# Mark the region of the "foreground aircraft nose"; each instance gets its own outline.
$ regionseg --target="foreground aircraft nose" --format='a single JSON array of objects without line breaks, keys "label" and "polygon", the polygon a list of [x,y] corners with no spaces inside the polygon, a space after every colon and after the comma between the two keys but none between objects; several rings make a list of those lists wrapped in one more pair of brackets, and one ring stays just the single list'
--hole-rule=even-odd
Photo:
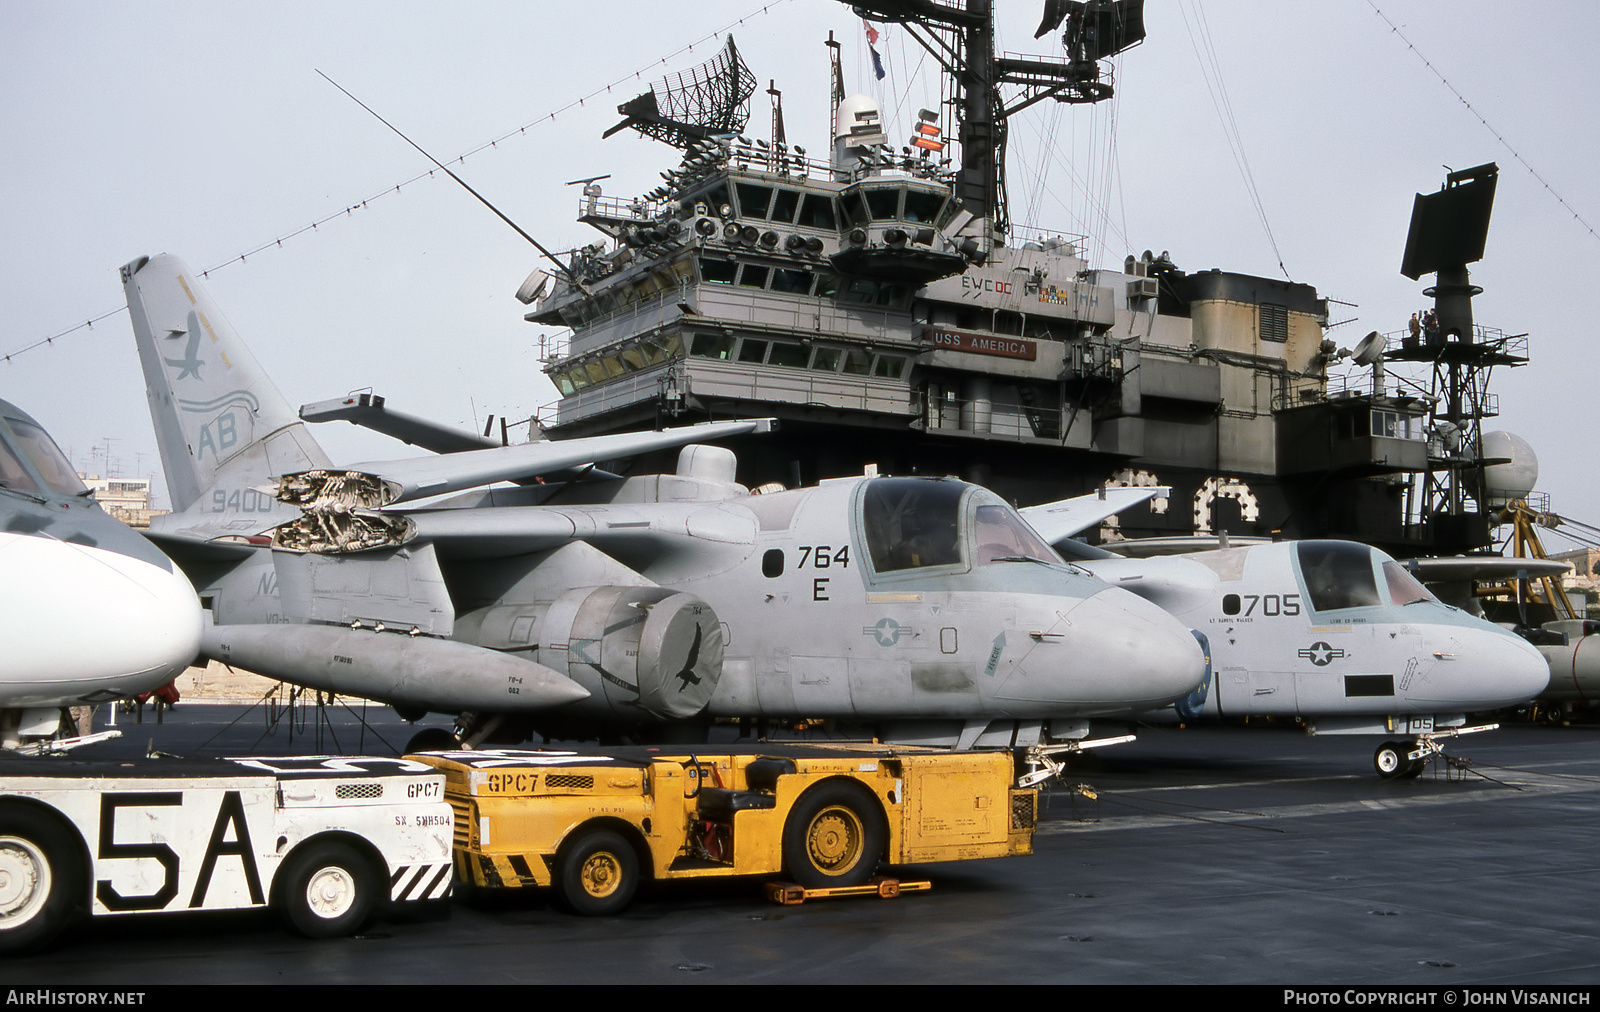
[{"label": "foreground aircraft nose", "polygon": [[1526,702],[1545,690],[1550,678],[1549,664],[1536,648],[1515,634],[1485,624],[1484,629],[1458,630],[1450,643],[1436,649],[1438,661],[1408,694],[1412,700],[1458,711],[1490,710]]},{"label": "foreground aircraft nose", "polygon": [[40,537],[0,533],[0,633],[5,649],[0,656],[0,692],[7,706],[52,705],[84,697],[115,698],[148,691],[169,682],[198,656],[201,616],[194,590],[182,574],[124,555]]},{"label": "foreground aircraft nose", "polygon": [[1086,717],[1132,713],[1159,707],[1187,695],[1199,685],[1205,674],[1205,656],[1193,634],[1181,623],[1160,608],[1124,590],[1108,588],[1090,596],[1064,614],[1058,625],[1040,635],[1038,644],[1019,665],[1020,679],[1014,677],[1001,694],[1017,699],[1025,694],[1071,704],[1072,712]]}]

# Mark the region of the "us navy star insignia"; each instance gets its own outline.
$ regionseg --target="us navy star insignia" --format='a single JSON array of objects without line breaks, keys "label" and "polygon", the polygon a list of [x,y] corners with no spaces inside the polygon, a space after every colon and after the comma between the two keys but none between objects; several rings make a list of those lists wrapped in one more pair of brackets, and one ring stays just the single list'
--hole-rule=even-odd
[{"label": "us navy star insignia", "polygon": [[1347,656],[1346,651],[1341,648],[1334,647],[1323,641],[1318,641],[1308,647],[1298,650],[1298,656],[1304,659],[1309,659],[1315,666],[1325,666],[1335,659],[1340,659]]}]

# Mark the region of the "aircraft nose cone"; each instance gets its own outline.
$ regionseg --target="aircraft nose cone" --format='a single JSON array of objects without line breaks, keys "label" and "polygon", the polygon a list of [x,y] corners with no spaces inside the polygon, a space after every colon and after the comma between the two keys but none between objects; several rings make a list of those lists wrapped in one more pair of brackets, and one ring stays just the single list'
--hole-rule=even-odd
[{"label": "aircraft nose cone", "polygon": [[[1068,706],[1073,715],[1098,716],[1137,712],[1163,706],[1192,692],[1206,672],[1204,654],[1190,630],[1160,608],[1124,590],[1108,588],[1085,599],[1065,614],[1063,623],[1025,661],[1037,690]],[[1036,682],[1048,681],[1048,690]]]},{"label": "aircraft nose cone", "polygon": [[1548,663],[1538,650],[1519,636],[1494,627],[1469,630],[1438,650],[1442,655],[1412,694],[1414,699],[1465,711],[1494,709],[1526,702],[1545,690],[1549,683],[1550,671]]},{"label": "aircraft nose cone", "polygon": [[0,547],[0,559],[9,577],[0,591],[0,619],[6,650],[0,661],[0,680],[19,705],[26,699],[68,698],[102,689],[124,695],[147,691],[166,683],[196,658],[200,635],[200,609],[191,585],[183,575],[121,554],[35,537],[6,536]]}]

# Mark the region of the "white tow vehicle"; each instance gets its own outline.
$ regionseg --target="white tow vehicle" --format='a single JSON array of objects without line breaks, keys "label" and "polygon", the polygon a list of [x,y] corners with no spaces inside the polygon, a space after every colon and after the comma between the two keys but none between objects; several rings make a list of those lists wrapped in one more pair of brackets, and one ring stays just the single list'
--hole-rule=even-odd
[{"label": "white tow vehicle", "polygon": [[54,759],[0,760],[0,953],[42,947],[83,913],[97,915],[273,906],[298,931],[313,938],[353,934],[385,901],[408,902],[446,898],[451,888],[452,811],[444,798],[442,774],[420,763],[400,758],[269,758],[76,762]]}]

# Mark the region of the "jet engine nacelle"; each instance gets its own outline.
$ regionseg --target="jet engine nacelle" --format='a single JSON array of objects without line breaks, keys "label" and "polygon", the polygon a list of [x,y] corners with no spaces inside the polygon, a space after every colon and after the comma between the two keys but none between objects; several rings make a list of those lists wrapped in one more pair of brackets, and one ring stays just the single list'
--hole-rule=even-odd
[{"label": "jet engine nacelle", "polygon": [[724,651],[723,627],[711,606],[696,596],[659,587],[609,586],[571,589],[550,603],[539,634],[541,663],[563,673],[590,692],[590,698],[574,706],[574,711],[637,719],[645,714],[662,719],[681,719],[699,714],[709,702],[721,675]]}]

